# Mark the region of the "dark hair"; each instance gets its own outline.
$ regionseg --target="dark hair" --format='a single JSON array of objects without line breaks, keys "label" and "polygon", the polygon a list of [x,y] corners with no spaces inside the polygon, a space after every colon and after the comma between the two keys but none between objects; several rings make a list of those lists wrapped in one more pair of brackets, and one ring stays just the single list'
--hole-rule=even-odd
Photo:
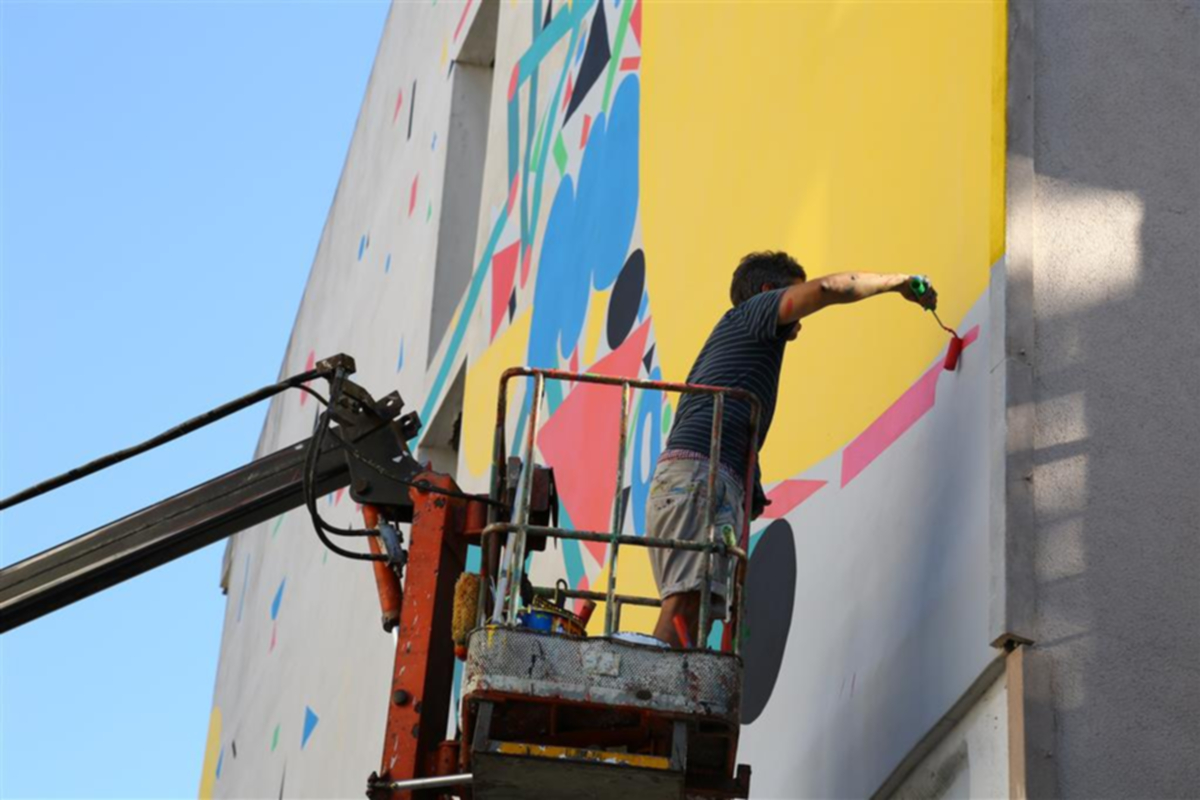
[{"label": "dark hair", "polygon": [[762,251],[751,253],[742,258],[734,273],[730,290],[731,301],[735,307],[763,291],[765,285],[769,290],[782,288],[793,285],[797,280],[806,280],[806,273],[802,266],[784,251]]}]

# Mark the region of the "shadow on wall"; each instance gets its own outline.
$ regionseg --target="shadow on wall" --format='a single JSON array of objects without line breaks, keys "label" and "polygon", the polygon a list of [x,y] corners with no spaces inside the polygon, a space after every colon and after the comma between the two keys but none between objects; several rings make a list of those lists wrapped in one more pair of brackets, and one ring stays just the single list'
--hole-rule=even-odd
[{"label": "shadow on wall", "polygon": [[[1200,101],[1194,78],[1200,67],[1200,5],[1193,3],[1036,5],[1033,143],[1015,156],[1034,159],[1034,197],[1010,196],[1010,209],[1033,202],[1035,343],[1032,358],[1037,419],[1032,457],[1035,530],[1008,534],[1033,537],[1036,620],[1029,669],[1041,670],[1051,694],[1054,734],[1030,739],[1031,759],[1053,755],[1060,793],[1078,797],[1189,796],[1200,783],[1200,727],[1194,724],[1200,701],[1200,631],[1194,619],[1200,604],[1200,497],[1195,470],[1200,449],[1200,420],[1193,405],[1200,396],[1200,283],[1195,266],[1200,247],[1200,152],[1193,133],[1200,127]],[[1010,294],[1029,296],[1027,286],[1010,286]]]}]

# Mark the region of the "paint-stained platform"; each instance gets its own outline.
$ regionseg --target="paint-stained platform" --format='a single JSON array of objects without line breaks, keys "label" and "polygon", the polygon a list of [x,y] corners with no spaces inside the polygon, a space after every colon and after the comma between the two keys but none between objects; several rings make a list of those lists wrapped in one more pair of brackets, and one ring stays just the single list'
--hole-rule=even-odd
[{"label": "paint-stained platform", "polygon": [[735,726],[739,724],[743,663],[737,655],[704,650],[673,650],[603,638],[580,638],[501,628],[478,629],[470,636],[463,695],[468,698],[478,693],[499,693],[603,706],[643,709],[664,715],[719,720]]},{"label": "paint-stained platform", "polygon": [[674,650],[612,639],[575,637],[492,626],[471,633],[465,671],[463,733],[471,743],[469,760],[477,799],[504,800],[537,796],[570,796],[579,800],[627,800],[631,798],[678,798],[685,794],[712,797],[746,797],[749,790],[749,769],[736,764],[743,663],[738,655],[702,650]]}]

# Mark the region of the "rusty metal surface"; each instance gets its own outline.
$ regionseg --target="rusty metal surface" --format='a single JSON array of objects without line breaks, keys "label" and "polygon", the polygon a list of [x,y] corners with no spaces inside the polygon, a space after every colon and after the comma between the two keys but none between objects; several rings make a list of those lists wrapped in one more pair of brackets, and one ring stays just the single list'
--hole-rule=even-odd
[{"label": "rusty metal surface", "polygon": [[469,651],[465,667],[463,696],[469,698],[476,692],[494,692],[573,702],[640,708],[664,714],[714,718],[736,726],[739,719],[743,665],[739,656],[707,650],[671,650],[599,638],[588,639],[496,627],[475,630],[469,638]]},{"label": "rusty metal surface", "polygon": [[[454,660],[453,643],[449,635],[455,581],[464,568],[466,544],[461,532],[465,510],[463,500],[438,494],[424,493],[415,488],[411,490],[414,509],[407,578],[403,594],[381,769],[372,779],[383,782],[431,776],[446,759],[437,757],[449,714]],[[437,488],[458,489],[449,477],[425,472],[421,477]],[[401,797],[384,790],[378,790],[371,796],[381,798]]]}]

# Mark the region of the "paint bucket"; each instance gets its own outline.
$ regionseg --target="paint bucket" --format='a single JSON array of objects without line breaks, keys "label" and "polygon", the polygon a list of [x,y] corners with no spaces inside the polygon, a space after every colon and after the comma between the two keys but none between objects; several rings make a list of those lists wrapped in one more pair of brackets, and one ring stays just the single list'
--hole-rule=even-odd
[{"label": "paint bucket", "polygon": [[569,635],[574,636],[586,636],[585,623],[576,615],[559,607],[553,603],[536,597],[533,606],[524,610],[518,614],[518,620],[520,624],[528,629],[543,632]]}]

